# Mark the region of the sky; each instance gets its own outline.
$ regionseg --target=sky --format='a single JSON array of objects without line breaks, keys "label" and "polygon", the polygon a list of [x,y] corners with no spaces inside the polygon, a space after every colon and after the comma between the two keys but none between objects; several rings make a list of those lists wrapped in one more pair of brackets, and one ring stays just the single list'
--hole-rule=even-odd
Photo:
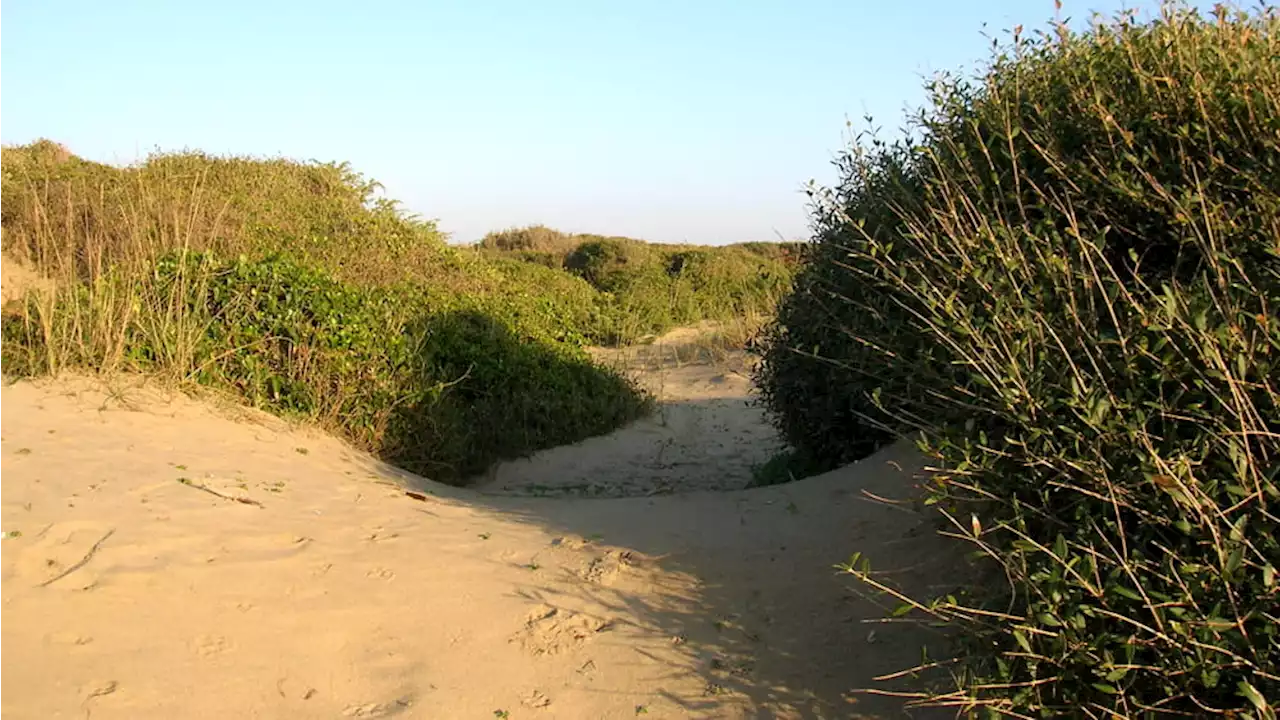
[{"label": "sky", "polygon": [[[993,38],[1017,24],[1042,29],[1055,15],[1053,0],[808,0],[650,0],[627,2],[476,0],[329,1],[5,0],[0,8],[0,141],[8,146],[48,137],[87,159],[127,165],[157,150],[197,149],[212,153],[350,162],[413,212],[438,221],[456,242],[472,242],[492,230],[539,223],[567,231],[633,236],[660,242],[716,243],[806,238],[805,184],[834,182],[831,161],[868,112],[890,133],[923,98],[922,82],[936,71],[980,68]],[[1154,0],[1064,0],[1061,17],[1078,22],[1128,6],[1149,13]]]}]

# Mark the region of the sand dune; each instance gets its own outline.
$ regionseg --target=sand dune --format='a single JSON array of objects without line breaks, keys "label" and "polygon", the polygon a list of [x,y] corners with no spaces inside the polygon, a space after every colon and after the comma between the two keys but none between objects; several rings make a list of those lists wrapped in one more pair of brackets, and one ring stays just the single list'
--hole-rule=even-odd
[{"label": "sand dune", "polygon": [[[0,390],[3,409],[3,713],[6,718],[365,718],[900,717],[900,701],[846,693],[878,674],[911,666],[930,637],[917,627],[868,623],[882,613],[831,568],[857,550],[922,590],[922,578],[942,579],[947,547],[914,510],[868,500],[859,490],[890,498],[909,496],[918,458],[900,446],[836,473],[770,489],[707,492],[742,485],[753,459],[772,451],[771,438],[737,380],[718,379],[724,368],[704,365],[684,371],[685,388],[667,396],[673,431],[647,421],[617,434],[500,467],[479,491],[445,487],[398,471],[317,432],[289,427],[279,420],[139,387],[107,387],[85,380],[18,382]],[[588,478],[614,499],[527,496],[532,486],[560,486],[557,496]],[[668,438],[668,465],[643,463]],[[699,386],[715,401],[696,405]],[[722,464],[732,480],[715,477]]]}]

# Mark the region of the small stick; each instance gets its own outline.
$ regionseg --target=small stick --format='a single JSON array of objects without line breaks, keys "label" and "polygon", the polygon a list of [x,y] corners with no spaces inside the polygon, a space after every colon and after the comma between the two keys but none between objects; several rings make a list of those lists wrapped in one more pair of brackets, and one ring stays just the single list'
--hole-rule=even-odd
[{"label": "small stick", "polygon": [[67,576],[87,564],[105,541],[114,534],[115,530],[114,528],[105,533],[103,537],[96,542],[82,559],[54,577],[41,583],[38,587],[45,587]]},{"label": "small stick", "polygon": [[203,491],[220,498],[244,504],[254,505],[263,508],[263,503],[253,499],[223,494],[201,484],[197,484],[186,478],[179,478],[179,482],[189,487]]}]

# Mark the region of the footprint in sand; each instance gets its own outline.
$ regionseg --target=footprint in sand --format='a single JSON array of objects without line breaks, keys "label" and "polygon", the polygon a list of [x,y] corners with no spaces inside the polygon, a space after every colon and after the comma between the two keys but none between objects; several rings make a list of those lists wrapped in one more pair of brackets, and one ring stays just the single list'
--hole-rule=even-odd
[{"label": "footprint in sand", "polygon": [[195,646],[197,654],[204,658],[209,658],[218,656],[226,653],[234,649],[233,644],[225,637],[218,635],[203,635],[196,639]]},{"label": "footprint in sand", "polygon": [[532,709],[539,709],[544,708],[551,704],[551,699],[544,693],[538,690],[533,690],[521,699],[521,704]]},{"label": "footprint in sand", "polygon": [[570,611],[555,608],[545,604],[537,607],[526,616],[525,625],[511,640],[520,642],[526,651],[534,655],[551,655],[573,649],[597,634],[609,629],[610,623],[601,619]]},{"label": "footprint in sand", "polygon": [[594,558],[583,568],[579,572],[580,577],[586,581],[607,586],[612,584],[625,568],[636,566],[636,561],[631,551],[610,550],[603,556]]},{"label": "footprint in sand", "polygon": [[94,698],[103,697],[115,693],[118,688],[118,682],[114,680],[96,680],[88,683],[81,688],[80,692],[85,702]]},{"label": "footprint in sand", "polygon": [[48,636],[49,641],[54,644],[73,647],[91,644],[94,640],[93,636],[84,635],[72,632],[57,632]]},{"label": "footprint in sand", "polygon": [[411,701],[408,697],[386,702],[348,705],[343,711],[343,716],[350,718],[377,718],[386,717],[403,711],[410,707]]},{"label": "footprint in sand", "polygon": [[388,581],[394,579],[395,575],[394,571],[386,568],[378,567],[369,570],[366,574],[366,576],[372,579],[378,579]]}]

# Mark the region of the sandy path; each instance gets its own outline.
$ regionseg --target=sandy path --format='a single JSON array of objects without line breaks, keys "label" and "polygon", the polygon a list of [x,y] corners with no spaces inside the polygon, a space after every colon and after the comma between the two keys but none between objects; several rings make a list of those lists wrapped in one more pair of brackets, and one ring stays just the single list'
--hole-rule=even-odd
[{"label": "sandy path", "polygon": [[742,490],[752,482],[754,470],[782,449],[784,445],[766,419],[752,385],[749,358],[741,351],[720,351],[711,359],[685,331],[674,331],[653,345],[622,351],[597,350],[597,359],[620,367],[630,374],[660,402],[656,413],[614,433],[547,451],[528,459],[500,464],[486,477],[476,479],[472,486],[486,493],[538,496],[617,497],[646,496],[709,490]]},{"label": "sandy path", "polygon": [[[911,578],[938,577],[944,544],[912,511],[868,501],[857,488],[888,497],[905,496],[916,460],[909,450],[897,447],[837,473],[771,489],[602,500],[498,496],[440,486],[401,473],[324,436],[261,417],[234,417],[207,404],[142,390],[106,394],[91,383],[64,381],[4,386],[2,461],[3,714],[7,718],[371,718],[896,717],[899,702],[870,696],[850,704],[845,690],[914,663],[927,636],[919,628],[865,624],[881,614],[829,568],[858,549],[886,570],[914,568]],[[416,500],[397,483],[423,491]]]}]

